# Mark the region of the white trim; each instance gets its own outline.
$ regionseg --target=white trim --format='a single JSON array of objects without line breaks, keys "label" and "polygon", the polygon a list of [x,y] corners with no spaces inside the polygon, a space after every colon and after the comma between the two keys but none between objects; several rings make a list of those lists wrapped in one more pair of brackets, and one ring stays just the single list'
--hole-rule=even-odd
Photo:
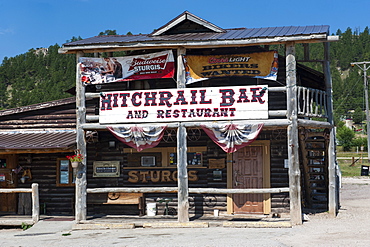
[{"label": "white trim", "polygon": [[88,50],[103,50],[107,51],[122,50],[155,49],[161,48],[162,49],[167,49],[176,48],[180,46],[187,48],[204,48],[208,46],[211,47],[223,47],[244,46],[262,44],[278,44],[287,42],[306,43],[320,43],[329,41],[326,34],[312,34],[314,35],[301,36],[283,37],[261,38],[257,38],[234,40],[213,40],[191,41],[161,41],[155,40],[142,42],[126,43],[122,43],[122,45],[114,44],[95,45],[91,45],[68,47],[63,47],[58,50],[59,53],[75,53],[79,51],[83,51],[86,53],[92,52]]},{"label": "white trim", "polygon": [[188,12],[184,12],[181,16],[172,21],[170,21],[170,23],[159,29],[151,34],[151,36],[158,36],[162,34],[171,29],[182,22],[186,20],[188,20],[205,27],[215,32],[220,33],[224,32],[226,31],[221,28],[220,28],[215,25],[196,16]]}]

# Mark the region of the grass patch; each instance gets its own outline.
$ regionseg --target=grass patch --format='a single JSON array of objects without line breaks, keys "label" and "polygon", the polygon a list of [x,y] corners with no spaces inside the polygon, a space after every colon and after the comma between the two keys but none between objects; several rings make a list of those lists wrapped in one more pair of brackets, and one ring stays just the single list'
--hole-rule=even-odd
[{"label": "grass patch", "polygon": [[32,225],[22,222],[21,227],[24,231],[32,227]]},{"label": "grass patch", "polygon": [[[337,151],[337,157],[354,157],[356,158],[361,157],[361,152],[341,152]],[[363,153],[362,151],[362,157],[365,157],[363,158],[367,157],[368,153],[364,151]]]},{"label": "grass patch", "polygon": [[361,176],[361,165],[370,166],[370,163],[367,162],[367,156],[366,159],[363,159],[361,164],[361,158],[360,160],[356,162],[354,166],[351,166],[352,162],[352,159],[348,159],[342,160],[344,159],[339,159],[337,160],[341,170],[342,174],[342,176],[346,177]]}]

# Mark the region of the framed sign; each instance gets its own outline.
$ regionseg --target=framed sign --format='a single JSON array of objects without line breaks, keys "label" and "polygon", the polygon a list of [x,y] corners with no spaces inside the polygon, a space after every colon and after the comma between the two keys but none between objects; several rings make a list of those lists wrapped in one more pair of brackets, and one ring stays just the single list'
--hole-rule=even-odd
[{"label": "framed sign", "polygon": [[119,177],[120,175],[120,162],[118,161],[95,161],[93,164],[93,177]]},{"label": "framed sign", "polygon": [[210,159],[208,160],[209,162],[209,168],[212,169],[221,169],[225,168],[225,159]]},{"label": "framed sign", "polygon": [[218,87],[196,88],[146,90],[118,91],[101,93],[100,100],[100,107],[99,120],[100,124],[117,123],[131,123],[135,122],[146,123],[171,122],[182,121],[229,120],[262,119],[268,119],[268,85],[257,85],[255,86],[238,86]]}]

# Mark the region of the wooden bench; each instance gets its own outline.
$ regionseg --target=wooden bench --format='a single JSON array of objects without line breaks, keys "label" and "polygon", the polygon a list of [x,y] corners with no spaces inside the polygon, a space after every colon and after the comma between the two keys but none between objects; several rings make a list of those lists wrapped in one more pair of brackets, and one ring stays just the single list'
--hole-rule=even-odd
[{"label": "wooden bench", "polygon": [[87,204],[115,204],[134,205],[138,205],[140,215],[144,215],[145,206],[144,201],[144,194],[142,193],[126,193],[114,192],[110,192],[108,193],[95,193],[91,194],[89,193],[87,197]]}]

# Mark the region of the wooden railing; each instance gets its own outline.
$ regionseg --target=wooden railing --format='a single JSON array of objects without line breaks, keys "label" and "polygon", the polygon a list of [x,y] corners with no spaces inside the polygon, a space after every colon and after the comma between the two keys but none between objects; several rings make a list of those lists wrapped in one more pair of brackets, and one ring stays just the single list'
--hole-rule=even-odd
[{"label": "wooden railing", "polygon": [[[289,192],[289,187],[282,187],[280,188],[266,188],[244,189],[231,189],[209,188],[188,188],[188,193],[203,194],[257,194],[272,193],[276,193]],[[178,187],[115,187],[115,188],[112,187],[108,188],[88,188],[86,193],[107,193],[111,192],[122,193],[178,193]]]},{"label": "wooden railing", "polygon": [[326,93],[325,91],[309,88],[299,86],[297,87],[298,107],[298,115],[301,116],[308,117],[312,117],[327,118],[327,106]]},{"label": "wooden railing", "polygon": [[33,183],[31,189],[23,188],[9,188],[3,189],[5,188],[0,189],[0,193],[31,193],[32,195],[32,219],[33,223],[34,223],[38,222],[40,217],[39,208],[39,188],[38,190],[39,185],[37,183]]}]

